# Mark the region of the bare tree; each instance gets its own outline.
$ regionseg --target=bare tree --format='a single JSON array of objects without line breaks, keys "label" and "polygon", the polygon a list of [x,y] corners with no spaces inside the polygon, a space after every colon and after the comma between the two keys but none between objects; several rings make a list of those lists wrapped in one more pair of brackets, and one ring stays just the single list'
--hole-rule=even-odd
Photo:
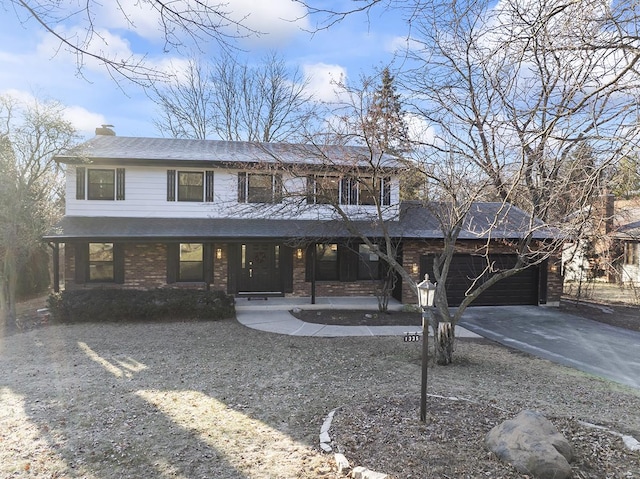
[{"label": "bare tree", "polygon": [[[413,150],[428,185],[433,215],[438,218],[445,243],[433,263],[437,283],[436,304],[441,321],[437,328],[439,363],[450,363],[454,328],[465,308],[495,283],[530,267],[556,259],[566,238],[576,239],[588,234],[595,199],[601,192],[602,181],[619,158],[634,150],[638,140],[636,47],[625,35],[638,39],[628,9],[613,12],[606,1],[533,3],[513,0],[494,5],[484,1],[442,3],[428,0],[415,2],[408,63],[412,67],[401,75],[405,89],[412,92],[414,111],[434,130],[434,136]],[[460,249],[459,236],[472,230],[478,236],[475,253],[485,257],[485,267],[472,281],[460,306],[452,313],[447,302],[447,283],[453,254]],[[497,207],[479,232],[470,211],[480,201],[492,200]],[[516,264],[501,266],[494,263],[490,254],[498,243],[516,253]],[[509,235],[500,234],[513,217],[514,205],[519,206],[520,226]]]},{"label": "bare tree", "polygon": [[216,92],[212,83],[212,75],[208,67],[191,58],[188,63],[186,69],[173,75],[173,80],[155,88],[154,100],[158,107],[159,112],[158,116],[154,121],[156,128],[161,134],[177,138],[205,139],[209,138],[215,133],[216,129],[213,106],[215,100]]},{"label": "bare tree", "polygon": [[[415,64],[405,77],[405,86],[414,92],[416,110],[436,133],[433,140],[422,145],[424,169],[449,207],[439,214],[445,238],[444,252],[435,260],[434,271],[438,285],[436,305],[448,328],[456,324],[465,308],[493,283],[558,254],[562,246],[562,241],[535,242],[535,231],[542,228],[535,218],[542,220],[545,228],[553,228],[559,239],[578,238],[586,234],[592,212],[591,204],[601,191],[601,183],[611,165],[633,148],[638,139],[636,104],[637,84],[636,55],[611,47],[610,33],[600,20],[606,17],[605,3],[600,1],[571,3],[510,0],[492,8],[490,2],[478,1],[458,3],[421,2],[420,18],[414,23],[413,49],[408,53]],[[471,200],[478,194],[503,203],[505,213],[512,203],[531,213],[529,226],[525,227],[519,240],[510,244],[518,256],[517,264],[503,270],[494,268],[487,253],[486,271],[476,279],[456,313],[450,314],[446,298],[446,288],[451,257],[471,203],[460,199],[461,188],[447,183],[457,169],[476,178],[483,189],[464,195]]]},{"label": "bare tree", "polygon": [[[437,137],[432,146],[476,165],[492,182],[495,192],[501,199],[511,199],[543,219],[558,219],[581,205],[571,204],[560,210],[550,198],[566,178],[567,166],[580,148],[588,144],[596,161],[593,170],[601,172],[627,151],[636,140],[635,85],[635,59],[608,48],[586,51],[586,47],[609,35],[596,20],[596,10],[604,5],[598,0],[565,5],[559,2],[532,4],[514,0],[490,9],[489,2],[482,1],[446,8],[434,2],[425,2],[413,41],[420,46],[411,52],[417,66],[408,76],[406,84],[425,101],[418,108],[428,122],[438,130],[446,142]],[[591,173],[585,180],[572,185],[582,191],[575,198],[586,200],[597,191],[599,176]]]},{"label": "bare tree", "polygon": [[160,87],[155,90],[155,97],[160,109],[160,116],[155,123],[161,133],[183,138],[196,138],[201,139],[215,137],[226,140],[260,141],[264,142],[289,141],[300,136],[301,129],[310,122],[313,114],[311,94],[307,90],[307,82],[297,70],[288,68],[284,60],[275,53],[271,53],[256,66],[240,63],[237,57],[224,53],[208,64],[191,59],[185,72],[176,72],[175,81],[166,87]]},{"label": "bare tree", "polygon": [[0,173],[3,179],[3,186],[0,190],[0,266],[0,305],[4,326],[16,320],[15,304],[18,275],[34,252],[44,248],[40,238],[62,213],[63,181],[53,157],[59,152],[72,146],[77,139],[73,126],[62,118],[63,108],[55,102],[36,102],[32,104],[22,104],[10,97],[4,96],[0,98]]},{"label": "bare tree", "polygon": [[[21,21],[33,20],[42,26],[46,31],[59,42],[61,50],[66,50],[75,55],[78,72],[81,73],[88,60],[96,61],[107,69],[115,80],[126,79],[146,85],[164,79],[164,74],[141,58],[133,55],[126,59],[109,52],[106,43],[96,21],[103,5],[95,0],[90,0],[73,5],[69,3],[52,0],[10,0],[5,9],[12,8],[17,18]],[[131,9],[144,9],[146,17],[157,18],[158,28],[162,33],[167,51],[187,48],[212,41],[225,50],[233,49],[236,39],[261,34],[245,25],[244,18],[237,18],[230,9],[228,2],[202,2],[151,0],[142,0],[131,4],[124,2],[116,2],[118,14],[125,24],[132,28],[136,27]],[[71,18],[76,19],[80,25],[80,32],[64,30],[58,27]]]}]

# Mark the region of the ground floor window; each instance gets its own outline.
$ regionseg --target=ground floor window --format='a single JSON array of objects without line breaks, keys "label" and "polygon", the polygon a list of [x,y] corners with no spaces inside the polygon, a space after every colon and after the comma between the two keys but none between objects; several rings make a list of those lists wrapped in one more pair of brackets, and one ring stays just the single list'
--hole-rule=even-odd
[{"label": "ground floor window", "polygon": [[380,279],[380,260],[376,248],[371,248],[369,245],[363,244],[358,245],[358,279],[365,280],[375,280]]},{"label": "ground floor window", "polygon": [[179,261],[178,280],[184,282],[189,282],[204,281],[204,251],[203,244],[199,243],[181,243],[179,253]]},{"label": "ground floor window", "polygon": [[328,244],[315,244],[315,265],[316,279],[322,281],[339,280],[338,257],[338,246],[335,242]]},{"label": "ground floor window", "polygon": [[114,273],[114,247],[113,243],[89,243],[89,249],[88,264],[89,270],[88,277],[89,281],[96,282],[113,282],[115,278]]}]

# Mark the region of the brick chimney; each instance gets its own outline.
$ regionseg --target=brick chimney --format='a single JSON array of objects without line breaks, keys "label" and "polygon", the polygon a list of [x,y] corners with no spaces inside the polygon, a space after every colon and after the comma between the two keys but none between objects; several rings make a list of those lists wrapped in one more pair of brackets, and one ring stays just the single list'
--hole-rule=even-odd
[{"label": "brick chimney", "polygon": [[96,136],[116,136],[114,129],[113,131],[114,126],[112,125],[106,125],[104,124],[97,128],[96,127],[95,132]]}]

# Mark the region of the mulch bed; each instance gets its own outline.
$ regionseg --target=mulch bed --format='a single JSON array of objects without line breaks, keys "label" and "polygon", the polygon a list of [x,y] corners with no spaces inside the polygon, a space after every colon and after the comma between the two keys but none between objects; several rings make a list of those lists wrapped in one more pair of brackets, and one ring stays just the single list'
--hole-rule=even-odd
[{"label": "mulch bed", "polygon": [[355,310],[296,310],[291,311],[292,315],[301,320],[310,323],[330,325],[338,325],[387,326],[422,326],[421,314],[416,312],[410,312],[394,311],[383,313],[377,311]]}]

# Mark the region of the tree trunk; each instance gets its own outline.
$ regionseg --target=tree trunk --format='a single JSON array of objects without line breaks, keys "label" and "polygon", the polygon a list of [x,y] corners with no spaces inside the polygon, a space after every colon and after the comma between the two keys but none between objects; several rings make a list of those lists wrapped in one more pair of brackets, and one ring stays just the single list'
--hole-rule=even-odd
[{"label": "tree trunk", "polygon": [[432,325],[434,336],[434,353],[436,365],[447,365],[453,363],[453,356],[455,337],[455,331],[454,324],[449,320],[442,320],[442,316],[438,311],[437,313],[432,315],[433,321]]},{"label": "tree trunk", "polygon": [[376,290],[376,294],[378,303],[378,309],[380,312],[387,313],[390,299],[396,284],[396,276],[394,272],[390,267],[382,279],[379,281],[379,286]]},{"label": "tree trunk", "polygon": [[436,363],[439,365],[447,365],[452,363],[453,359],[454,343],[455,339],[454,332],[454,328],[451,322],[442,322],[438,324],[435,342],[435,349]]}]

